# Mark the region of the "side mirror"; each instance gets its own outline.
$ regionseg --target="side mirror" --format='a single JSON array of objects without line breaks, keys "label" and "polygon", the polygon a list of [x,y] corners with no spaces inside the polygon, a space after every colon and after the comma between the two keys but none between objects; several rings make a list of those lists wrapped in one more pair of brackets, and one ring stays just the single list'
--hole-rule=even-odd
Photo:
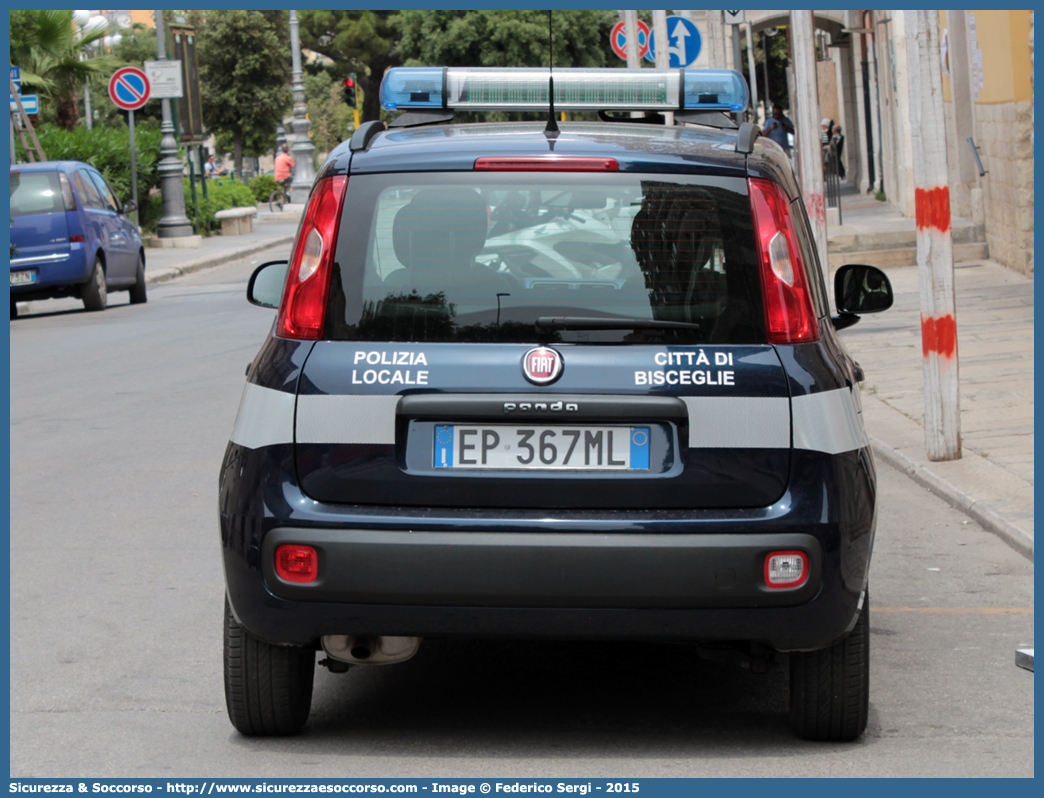
[{"label": "side mirror", "polygon": [[278,260],[264,263],[257,267],[249,279],[247,290],[247,298],[250,303],[264,308],[279,309],[289,264],[287,260]]},{"label": "side mirror", "polygon": [[890,282],[884,272],[877,268],[869,265],[849,264],[839,268],[834,277],[835,303],[839,316],[832,319],[836,329],[842,329],[856,323],[859,314],[879,312],[890,308],[893,302],[893,294]]},{"label": "side mirror", "polygon": [[121,214],[128,215],[138,210],[138,206],[133,200],[129,200],[123,204]]}]

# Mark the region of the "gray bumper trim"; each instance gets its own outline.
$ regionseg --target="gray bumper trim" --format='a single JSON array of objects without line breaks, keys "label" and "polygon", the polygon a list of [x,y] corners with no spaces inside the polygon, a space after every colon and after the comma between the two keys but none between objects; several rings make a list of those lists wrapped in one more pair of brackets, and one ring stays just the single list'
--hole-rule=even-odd
[{"label": "gray bumper trim", "polygon": [[[783,607],[809,601],[819,587],[822,557],[818,540],[802,533],[742,535],[688,535],[503,533],[381,531],[360,529],[334,530],[278,528],[264,536],[261,562],[269,590],[278,597],[292,600],[376,604],[506,607],[591,607],[624,608]],[[765,588],[763,581],[764,558],[770,551],[802,550],[810,557],[810,577],[801,587],[779,590]],[[285,582],[274,573],[275,548],[286,543],[312,545],[319,554],[319,576],[313,584]]]}]

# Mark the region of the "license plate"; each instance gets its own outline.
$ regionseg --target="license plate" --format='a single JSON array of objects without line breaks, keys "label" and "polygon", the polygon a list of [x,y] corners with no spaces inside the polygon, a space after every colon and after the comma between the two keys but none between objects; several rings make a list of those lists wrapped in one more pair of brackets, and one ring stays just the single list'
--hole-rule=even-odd
[{"label": "license plate", "polygon": [[25,271],[12,271],[10,274],[10,286],[32,284],[36,282],[36,272],[31,270],[27,270]]},{"label": "license plate", "polygon": [[434,467],[438,469],[504,470],[646,471],[650,468],[650,428],[646,426],[574,426],[547,425],[535,426],[501,425],[436,425],[434,429]]}]

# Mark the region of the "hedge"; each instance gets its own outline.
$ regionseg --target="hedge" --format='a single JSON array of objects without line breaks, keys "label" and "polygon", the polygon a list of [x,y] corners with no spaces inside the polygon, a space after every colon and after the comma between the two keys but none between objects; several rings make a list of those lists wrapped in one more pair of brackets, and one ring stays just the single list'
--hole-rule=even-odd
[{"label": "hedge", "polygon": [[[196,195],[200,214],[195,216],[189,179],[183,181],[186,214],[193,223],[196,234],[207,235],[220,226],[214,215],[217,211],[235,207],[255,207],[256,203],[252,192],[249,187],[241,183],[208,181],[207,186],[208,197],[204,198],[201,187],[197,184]],[[149,200],[141,215],[142,228],[153,231],[162,215],[162,196],[156,192]]]},{"label": "hedge", "polygon": [[268,202],[270,195],[279,187],[272,175],[259,175],[252,178],[248,184],[257,202]]},{"label": "hedge", "polygon": [[[80,126],[70,131],[48,125],[41,125],[36,132],[45,155],[49,161],[68,160],[85,162],[95,167],[111,185],[121,203],[132,198],[129,129],[95,127],[91,130]],[[151,189],[159,185],[158,163],[160,159],[161,130],[152,127],[138,126],[135,132],[137,178],[139,203],[143,205]],[[19,160],[26,161],[20,142],[16,142]]]}]

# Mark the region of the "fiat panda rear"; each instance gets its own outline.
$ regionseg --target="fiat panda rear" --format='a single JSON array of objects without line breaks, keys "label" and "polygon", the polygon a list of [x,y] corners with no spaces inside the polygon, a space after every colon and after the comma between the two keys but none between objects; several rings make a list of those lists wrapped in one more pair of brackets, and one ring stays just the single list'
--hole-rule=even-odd
[{"label": "fiat panda rear", "polygon": [[[227,587],[225,677],[230,718],[244,734],[292,733],[307,720],[316,651],[331,671],[408,660],[428,636],[688,641],[732,650],[756,668],[789,653],[793,729],[811,739],[854,739],[866,727],[868,572],[875,520],[875,476],[860,410],[856,367],[835,331],[891,301],[886,277],[869,267],[844,267],[835,282],[838,314],[831,316],[824,277],[790,165],[777,146],[707,113],[746,107],[745,86],[725,74],[737,94],[700,92],[693,72],[671,71],[680,116],[690,95],[700,96],[699,127],[614,122],[439,125],[454,103],[493,102],[459,75],[391,71],[381,97],[414,117],[388,130],[371,122],[332,154],[316,180],[289,263],[261,266],[247,290],[253,302],[279,308],[272,332],[252,365],[222,472],[220,515]],[[555,97],[569,95],[569,70],[556,71]]]}]

